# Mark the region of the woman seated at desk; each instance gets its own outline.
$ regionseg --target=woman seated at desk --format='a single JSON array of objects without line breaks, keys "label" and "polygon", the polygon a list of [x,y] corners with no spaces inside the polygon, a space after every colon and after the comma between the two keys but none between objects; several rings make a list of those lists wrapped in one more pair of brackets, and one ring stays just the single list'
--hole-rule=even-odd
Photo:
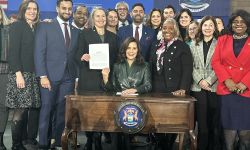
[{"label": "woman seated at desk", "polygon": [[112,89],[116,92],[122,92],[122,95],[126,95],[138,93],[146,93],[150,91],[151,91],[152,86],[151,85],[151,77],[150,70],[148,65],[144,60],[141,54],[140,53],[140,49],[138,46],[139,44],[134,37],[129,37],[122,43],[120,53],[118,60],[118,62],[114,64],[114,66],[111,77],[109,75],[110,69],[107,68],[102,70],[103,79],[104,83],[106,89],[110,90]]},{"label": "woman seated at desk", "polygon": [[[139,93],[146,93],[150,91],[151,91],[152,86],[151,85],[151,79],[150,70],[148,65],[143,59],[142,55],[140,54],[140,50],[138,41],[134,38],[133,37],[129,37],[122,43],[120,53],[118,60],[118,62],[114,64],[114,67],[111,76],[109,76],[110,69],[107,68],[102,70],[103,79],[105,87],[108,90],[112,90],[116,92],[122,92],[122,95],[127,95]],[[126,150],[130,150],[131,148],[129,140],[133,137],[127,134],[119,134],[119,133],[113,135],[114,144],[117,150],[125,149]],[[123,135],[124,137],[123,139],[122,137]],[[124,141],[120,140],[124,139]],[[123,143],[125,144],[120,144]]]}]

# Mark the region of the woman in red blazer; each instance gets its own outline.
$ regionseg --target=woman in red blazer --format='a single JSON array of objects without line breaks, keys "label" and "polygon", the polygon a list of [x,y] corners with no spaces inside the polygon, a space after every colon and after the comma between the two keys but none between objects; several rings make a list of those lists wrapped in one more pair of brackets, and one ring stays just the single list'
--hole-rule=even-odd
[{"label": "woman in red blazer", "polygon": [[220,37],[218,41],[212,61],[212,66],[218,78],[217,94],[221,95],[221,115],[222,123],[224,130],[224,134],[227,150],[234,150],[234,144],[237,133],[239,137],[240,149],[250,149],[250,120],[249,116],[250,112],[250,61],[249,57],[250,55],[250,14],[243,10],[239,10],[233,13],[229,21],[228,29],[229,33]]}]

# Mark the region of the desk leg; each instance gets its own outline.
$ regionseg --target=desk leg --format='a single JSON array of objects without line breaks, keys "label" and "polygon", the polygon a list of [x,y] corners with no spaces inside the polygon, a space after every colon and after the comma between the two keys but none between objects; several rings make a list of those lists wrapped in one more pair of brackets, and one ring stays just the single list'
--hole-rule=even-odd
[{"label": "desk leg", "polygon": [[62,149],[64,150],[68,150],[68,139],[69,129],[65,128],[62,135],[61,140]]},{"label": "desk leg", "polygon": [[183,150],[183,147],[184,135],[186,133],[182,132],[184,133],[179,133],[179,150]]},{"label": "desk leg", "polygon": [[191,150],[196,150],[197,148],[197,138],[193,130],[190,130],[189,133],[191,141]]}]

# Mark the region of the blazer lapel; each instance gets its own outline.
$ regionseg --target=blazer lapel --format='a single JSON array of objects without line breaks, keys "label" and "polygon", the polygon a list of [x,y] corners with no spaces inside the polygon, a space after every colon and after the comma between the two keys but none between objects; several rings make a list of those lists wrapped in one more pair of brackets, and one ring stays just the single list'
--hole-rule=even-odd
[{"label": "blazer lapel", "polygon": [[207,55],[205,67],[206,67],[210,64],[212,64],[210,62],[213,54],[214,52],[214,51],[217,41],[214,37],[213,40],[209,48],[208,54]]},{"label": "blazer lapel", "polygon": [[62,42],[62,44],[63,42],[65,46],[65,41],[63,33],[59,23],[56,18],[55,20],[54,18],[54,25],[57,32],[59,36],[58,36]]},{"label": "blazer lapel", "polygon": [[198,55],[200,59],[200,61],[201,62],[203,69],[205,67],[204,60],[203,46],[203,42],[202,41],[200,42],[199,43],[197,51]]}]

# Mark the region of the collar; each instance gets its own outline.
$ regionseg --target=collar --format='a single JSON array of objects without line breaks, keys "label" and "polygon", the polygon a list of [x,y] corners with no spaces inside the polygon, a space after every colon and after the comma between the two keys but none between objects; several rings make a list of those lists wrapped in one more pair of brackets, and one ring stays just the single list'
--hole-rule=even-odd
[{"label": "collar", "polygon": [[69,26],[69,21],[66,22],[62,20],[58,15],[57,18],[56,18],[60,25],[64,23],[67,23]]},{"label": "collar", "polygon": [[[136,29],[137,26],[133,23],[132,25],[134,30],[135,29]],[[139,27],[139,29],[142,29],[143,25],[144,24],[140,24]]]},{"label": "collar", "polygon": [[80,28],[74,23],[76,22],[72,22],[72,26],[78,29],[83,30],[84,28],[84,26]]}]

